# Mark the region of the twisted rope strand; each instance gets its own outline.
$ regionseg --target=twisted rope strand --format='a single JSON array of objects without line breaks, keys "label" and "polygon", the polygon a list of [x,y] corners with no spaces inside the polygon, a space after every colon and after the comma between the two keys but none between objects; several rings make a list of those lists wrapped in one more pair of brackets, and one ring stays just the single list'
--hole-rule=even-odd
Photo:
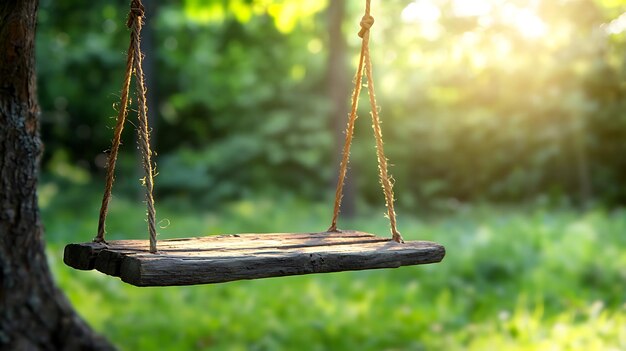
[{"label": "twisted rope strand", "polygon": [[[366,50],[365,62],[365,66],[370,104],[372,108],[371,114],[373,122],[372,125],[376,141],[377,158],[380,175],[380,181],[383,188],[388,215],[390,222],[392,237],[393,240],[400,243],[404,242],[402,237],[397,228],[396,216],[394,208],[394,201],[393,186],[388,171],[388,161],[384,153],[383,140],[380,120],[375,95],[371,59],[369,54],[369,50]],[[369,32],[365,34],[369,38]]]},{"label": "twisted rope strand", "polygon": [[394,206],[393,184],[388,173],[388,168],[387,159],[384,153],[383,141],[377,104],[375,98],[371,59],[369,49],[369,39],[370,29],[374,23],[374,19],[370,14],[370,0],[366,0],[365,13],[360,22],[361,29],[358,34],[362,39],[361,52],[355,80],[355,86],[352,97],[352,107],[346,131],[346,138],[343,149],[342,157],[335,196],[334,209],[331,225],[328,231],[337,231],[337,220],[343,194],[343,188],[353,135],[359,96],[362,85],[362,77],[364,68],[367,79],[369,100],[372,110],[373,127],[376,143],[378,167],[380,172],[380,180],[384,191],[387,210],[390,221],[391,231],[393,240],[400,243],[404,242],[401,235],[397,229],[397,224]]},{"label": "twisted rope strand", "polygon": [[106,243],[105,239],[106,229],[106,219],[108,212],[108,208],[115,176],[115,168],[118,155],[119,147],[121,143],[121,137],[128,111],[128,100],[129,90],[132,74],[134,45],[131,37],[131,42],[129,46],[124,80],[121,92],[120,104],[110,152],[107,164],[106,174],[105,187],[100,210],[97,235],[93,241],[100,243]]},{"label": "twisted rope strand", "polygon": [[125,78],[122,89],[121,106],[118,114],[111,153],[107,170],[107,177],[99,221],[98,234],[94,241],[99,242],[104,242],[105,230],[105,224],[114,177],[115,165],[119,148],[121,135],[127,114],[129,89],[133,67],[137,81],[136,85],[138,100],[138,125],[137,130],[142,161],[145,176],[143,180],[146,187],[147,221],[150,238],[150,253],[157,253],[156,226],[156,213],[153,195],[153,173],[151,157],[152,153],[150,146],[147,114],[146,91],[144,76],[142,66],[143,57],[140,47],[140,33],[143,25],[144,7],[140,0],[131,0],[131,7],[127,24],[131,31]]},{"label": "twisted rope strand", "polygon": [[131,5],[132,22],[129,18],[132,29],[134,48],[133,52],[137,94],[138,100],[138,122],[137,130],[144,174],[143,180],[146,190],[147,218],[150,242],[150,253],[157,253],[156,224],[156,212],[153,195],[153,171],[151,158],[152,154],[150,146],[150,138],[148,125],[145,80],[142,66],[143,56],[140,46],[140,34],[143,24],[144,8],[140,0],[132,0]]},{"label": "twisted rope strand", "polygon": [[327,230],[330,232],[337,232],[337,221],[343,196],[343,188],[347,171],[347,165],[349,161],[351,143],[353,137],[355,121],[357,117],[357,111],[359,96],[361,91],[364,59],[363,51],[365,47],[363,45],[355,78],[355,87],[352,96],[352,104],[349,119],[345,133],[346,137],[343,149],[338,180],[336,189],[334,207],[332,220],[330,228]]}]

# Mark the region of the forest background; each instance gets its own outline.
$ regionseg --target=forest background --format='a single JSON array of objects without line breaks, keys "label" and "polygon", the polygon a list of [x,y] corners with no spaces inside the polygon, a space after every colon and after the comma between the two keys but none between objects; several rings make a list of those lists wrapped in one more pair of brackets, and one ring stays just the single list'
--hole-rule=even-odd
[{"label": "forest background", "polygon": [[[507,1],[491,0],[406,0],[374,1],[371,46],[386,149],[394,178],[400,229],[407,239],[435,240],[448,246],[448,257],[439,265],[377,272],[361,272],[234,283],[208,287],[137,290],[96,274],[72,271],[60,263],[64,243],[90,240],[94,235],[106,161],[118,102],[128,38],[126,1],[40,1],[37,43],[37,68],[44,144],[40,198],[54,273],[84,317],[123,348],[220,349],[355,349],[480,349],[544,349],[545,345],[601,350],[626,348],[626,254],[626,186],[626,1],[611,0]],[[322,231],[328,227],[337,166],[360,40],[357,36],[363,3],[359,1],[186,0],[182,1],[146,1],[147,19],[143,40],[153,147],[157,153],[156,196],[162,237],[266,231]],[[361,100],[341,225],[387,235],[367,101]],[[112,238],[146,237],[134,128],[126,128],[108,228]],[[149,318],[147,313],[155,303],[160,311]]]}]

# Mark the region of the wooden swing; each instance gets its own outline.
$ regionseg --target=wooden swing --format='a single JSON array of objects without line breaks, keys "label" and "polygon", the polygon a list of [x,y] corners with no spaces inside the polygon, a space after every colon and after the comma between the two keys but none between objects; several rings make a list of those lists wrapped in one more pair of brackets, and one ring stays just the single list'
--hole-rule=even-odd
[{"label": "wooden swing", "polygon": [[[437,243],[422,241],[404,242],[397,228],[393,192],[383,147],[383,140],[375,97],[369,46],[369,31],[374,22],[370,12],[370,0],[366,0],[365,13],[360,23],[361,51],[355,82],[336,190],[333,215],[330,228],[326,232],[301,233],[234,234],[189,238],[161,240],[157,250],[155,205],[153,195],[153,173],[146,102],[146,91],[142,67],[142,54],[140,48],[140,33],[143,25],[144,7],[140,0],[131,0],[131,8],[127,24],[131,31],[124,82],[122,88],[121,100],[107,170],[105,189],[101,207],[97,235],[93,242],[66,245],[63,260],[68,266],[82,270],[95,269],[108,275],[120,277],[123,282],[138,286],[165,286],[216,283],[245,279],[394,267],[441,262],[445,254],[445,248]],[[392,234],[391,240],[363,232],[337,229],[337,223],[356,117],[356,112],[364,72],[366,76],[381,180]],[[145,179],[149,242],[138,240],[105,241],[105,223],[114,177],[115,166],[127,112],[130,83],[133,71],[137,80],[138,114],[137,129]]]}]

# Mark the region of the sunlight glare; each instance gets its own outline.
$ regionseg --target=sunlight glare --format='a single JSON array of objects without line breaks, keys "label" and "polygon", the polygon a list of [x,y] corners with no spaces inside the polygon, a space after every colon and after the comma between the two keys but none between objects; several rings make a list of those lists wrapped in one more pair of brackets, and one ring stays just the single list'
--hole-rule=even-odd
[{"label": "sunlight glare", "polygon": [[[487,27],[496,22],[505,23],[517,30],[525,39],[538,39],[548,34],[548,26],[535,11],[538,1],[529,1],[525,6],[521,7],[510,2],[505,2],[501,0],[453,0],[451,4],[454,15],[460,17],[476,17],[481,27]],[[443,29],[439,21],[442,16],[441,4],[435,0],[414,0],[402,10],[401,17],[404,22],[416,22],[420,24],[422,37],[432,40],[438,39]],[[617,21],[611,28],[619,26]]]},{"label": "sunlight glare", "polygon": [[441,11],[432,1],[428,0],[416,0],[405,7],[401,13],[401,17],[403,21],[408,22],[413,22],[430,23],[437,22],[441,15]]},{"label": "sunlight glare", "polygon": [[546,35],[548,30],[547,26],[543,20],[538,15],[528,8],[519,8],[511,6],[506,8],[504,12],[504,18],[510,18],[509,23],[513,26],[525,37],[529,39],[534,39],[542,37]]},{"label": "sunlight glare", "polygon": [[548,29],[546,24],[533,10],[537,3],[536,1],[529,2],[526,7],[519,7],[510,3],[504,5],[501,1],[495,0],[454,0],[452,4],[454,13],[458,16],[463,17],[478,17],[480,24],[484,26],[492,23],[494,12],[503,21],[514,27],[527,39],[537,39],[547,34]]},{"label": "sunlight glare", "polygon": [[431,0],[416,0],[405,7],[402,12],[401,17],[404,22],[419,22],[421,29],[421,35],[428,40],[436,40],[441,34],[442,29],[438,21],[441,16],[441,11],[437,5]]},{"label": "sunlight glare", "polygon": [[453,10],[456,15],[462,17],[476,17],[485,15],[492,11],[492,1],[488,0],[454,0],[453,3]]},{"label": "sunlight glare", "polygon": [[615,35],[626,31],[626,12],[625,12],[620,15],[620,16],[613,20],[607,25],[603,26],[603,27],[606,32],[606,33]]}]

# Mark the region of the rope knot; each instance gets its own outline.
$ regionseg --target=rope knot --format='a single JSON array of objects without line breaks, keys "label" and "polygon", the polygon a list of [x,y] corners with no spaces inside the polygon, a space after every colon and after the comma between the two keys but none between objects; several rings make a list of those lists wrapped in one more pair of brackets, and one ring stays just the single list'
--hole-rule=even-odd
[{"label": "rope knot", "polygon": [[374,19],[371,15],[367,14],[362,17],[362,18],[360,22],[361,29],[359,33],[358,34],[359,37],[363,38],[366,32],[367,33],[368,32],[374,23]]},{"label": "rope knot", "polygon": [[129,13],[127,22],[127,26],[128,28],[132,28],[135,24],[141,24],[141,21],[144,15],[145,11],[144,5],[142,4],[141,0],[131,0],[130,12]]}]

